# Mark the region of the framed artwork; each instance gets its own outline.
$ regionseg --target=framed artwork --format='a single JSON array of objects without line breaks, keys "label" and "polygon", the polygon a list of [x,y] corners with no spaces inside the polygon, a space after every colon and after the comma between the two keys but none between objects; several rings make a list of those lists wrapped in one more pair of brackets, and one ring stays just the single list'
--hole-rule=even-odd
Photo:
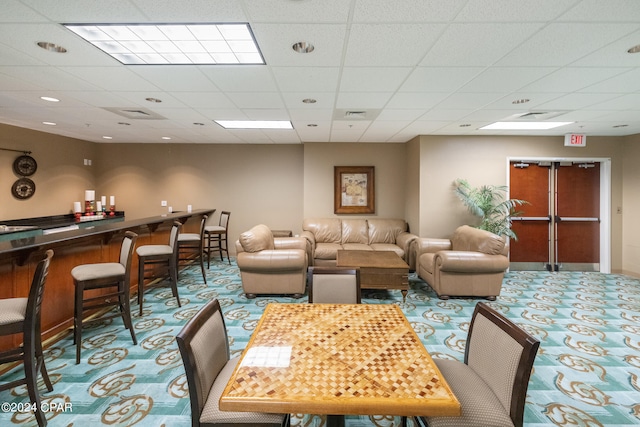
[{"label": "framed artwork", "polygon": [[375,197],[374,166],[334,166],[334,214],[371,214],[375,213]]}]

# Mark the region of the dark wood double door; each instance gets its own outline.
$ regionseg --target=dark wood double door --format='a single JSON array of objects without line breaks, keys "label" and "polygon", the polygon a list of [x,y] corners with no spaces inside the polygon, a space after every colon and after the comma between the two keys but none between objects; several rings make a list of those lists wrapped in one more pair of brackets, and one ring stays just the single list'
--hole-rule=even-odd
[{"label": "dark wood double door", "polygon": [[510,252],[511,270],[586,271],[599,271],[600,265],[600,162],[537,162],[519,161],[510,163],[510,198],[526,199],[530,204],[518,209],[523,212],[522,216],[513,218],[512,227],[519,239],[510,241]]}]

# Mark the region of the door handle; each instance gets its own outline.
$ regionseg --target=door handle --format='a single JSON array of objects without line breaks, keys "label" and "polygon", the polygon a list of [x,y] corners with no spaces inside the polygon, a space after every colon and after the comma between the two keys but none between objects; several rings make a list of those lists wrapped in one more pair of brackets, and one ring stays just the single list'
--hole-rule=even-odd
[{"label": "door handle", "polygon": [[563,217],[557,216],[556,219],[557,222],[561,221],[565,221],[565,222],[569,221],[576,222],[599,222],[600,220],[599,218],[595,217]]}]

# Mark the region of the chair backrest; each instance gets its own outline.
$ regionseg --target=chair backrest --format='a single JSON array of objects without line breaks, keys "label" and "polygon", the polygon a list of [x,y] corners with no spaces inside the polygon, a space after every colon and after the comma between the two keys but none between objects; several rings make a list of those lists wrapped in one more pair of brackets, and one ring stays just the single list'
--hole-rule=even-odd
[{"label": "chair backrest", "polygon": [[41,324],[41,309],[45,285],[49,270],[50,262],[54,254],[53,250],[47,250],[42,258],[37,264],[32,281],[27,303],[24,325],[24,344],[25,348],[36,340],[36,336],[40,334]]},{"label": "chair backrest", "polygon": [[204,305],[176,336],[178,346],[184,366],[190,395],[192,418],[198,421],[214,381],[229,359],[230,355],[227,335],[224,318],[218,300],[214,299]]},{"label": "chair backrest", "polygon": [[477,303],[472,319],[466,345],[464,362],[472,368],[491,388],[509,414],[516,427],[522,426],[527,389],[534,361],[541,342],[485,303]]},{"label": "chair backrest", "polygon": [[203,215],[201,219],[201,223],[199,233],[201,245],[203,244],[204,238],[206,223],[208,219],[208,215]]},{"label": "chair backrest", "polygon": [[138,236],[139,235],[131,231],[126,231],[121,246],[120,252],[119,263],[125,267],[125,284],[128,284],[129,282],[130,273],[132,261],[132,255]]},{"label": "chair backrest", "polygon": [[309,297],[309,303],[359,304],[361,301],[360,276],[359,268],[309,267],[308,271]]},{"label": "chair backrest", "polygon": [[179,221],[174,221],[173,225],[170,232],[169,246],[171,246],[174,251],[174,252],[177,256],[178,246],[178,238],[182,225]]},{"label": "chair backrest", "polygon": [[228,225],[231,213],[228,211],[221,211],[220,217],[219,220],[219,225],[225,228],[226,231],[228,231]]}]

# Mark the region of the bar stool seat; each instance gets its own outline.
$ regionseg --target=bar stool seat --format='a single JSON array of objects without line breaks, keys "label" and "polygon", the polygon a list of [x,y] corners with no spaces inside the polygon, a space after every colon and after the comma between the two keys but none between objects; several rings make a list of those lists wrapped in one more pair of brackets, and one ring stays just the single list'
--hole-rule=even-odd
[{"label": "bar stool seat", "polygon": [[32,281],[28,298],[9,298],[0,300],[0,336],[22,333],[22,345],[0,352],[0,364],[22,361],[25,374],[23,378],[6,383],[0,384],[0,392],[22,385],[26,385],[29,398],[32,405],[37,409],[34,414],[39,427],[47,426],[47,420],[41,408],[41,401],[38,389],[37,378],[40,373],[48,391],[53,391],[53,386],[50,380],[44,361],[41,334],[41,306],[43,298],[45,284],[53,251],[49,249],[37,265]]},{"label": "bar stool seat", "polygon": [[[102,321],[117,317],[121,317],[125,326],[130,332],[134,345],[138,345],[131,318],[130,301],[130,272],[132,260],[132,254],[138,235],[132,231],[127,231],[122,241],[119,262],[111,262],[87,264],[76,266],[71,271],[75,287],[74,320],[74,342],[76,346],[76,364],[80,363],[81,353],[83,324]],[[84,319],[84,312],[112,306],[117,307],[119,311],[115,314],[105,315],[92,319]],[[109,293],[85,298],[85,291],[109,288]]]},{"label": "bar stool seat", "polygon": [[[173,296],[177,299],[178,307],[181,307],[177,286],[178,276],[178,237],[182,224],[176,220],[172,226],[170,234],[169,245],[147,245],[139,246],[136,250],[138,257],[138,295],[139,313],[142,317],[143,311],[143,305],[144,283],[145,279],[152,279],[156,278],[155,274],[151,275],[146,273],[155,273],[155,267],[159,266],[164,267],[167,271]],[[150,266],[148,271],[146,266]]]}]

